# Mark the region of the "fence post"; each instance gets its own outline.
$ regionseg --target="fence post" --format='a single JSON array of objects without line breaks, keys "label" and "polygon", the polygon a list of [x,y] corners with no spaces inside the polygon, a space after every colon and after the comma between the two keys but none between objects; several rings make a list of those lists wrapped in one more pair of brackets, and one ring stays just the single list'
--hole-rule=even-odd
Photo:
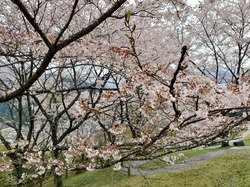
[{"label": "fence post", "polygon": [[68,176],[68,169],[66,169],[66,175],[65,177],[67,180]]},{"label": "fence post", "polygon": [[132,175],[131,174],[131,170],[129,165],[128,167],[128,176]]}]

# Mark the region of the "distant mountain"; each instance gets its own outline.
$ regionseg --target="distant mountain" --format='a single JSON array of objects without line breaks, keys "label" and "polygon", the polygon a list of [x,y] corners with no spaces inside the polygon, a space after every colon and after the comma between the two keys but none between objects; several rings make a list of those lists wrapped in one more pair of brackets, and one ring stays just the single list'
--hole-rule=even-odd
[{"label": "distant mountain", "polygon": [[[0,116],[4,118],[5,120],[10,121],[17,123],[18,121],[17,115],[18,113],[17,109],[15,108],[10,109],[7,102],[3,103],[0,103]],[[23,124],[27,124],[26,123],[28,120],[26,116],[24,114],[23,117]],[[24,107],[23,110],[24,112],[28,110],[25,109]]]}]

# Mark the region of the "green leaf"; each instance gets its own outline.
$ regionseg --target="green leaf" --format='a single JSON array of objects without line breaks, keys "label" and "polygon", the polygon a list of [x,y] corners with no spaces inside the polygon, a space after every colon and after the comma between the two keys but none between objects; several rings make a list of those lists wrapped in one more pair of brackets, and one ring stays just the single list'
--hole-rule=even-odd
[{"label": "green leaf", "polygon": [[250,72],[250,68],[248,69],[243,73],[245,74]]},{"label": "green leaf", "polygon": [[135,23],[132,28],[132,32],[134,32],[136,28],[136,27]]},{"label": "green leaf", "polygon": [[131,37],[130,36],[130,40],[131,44],[135,44],[135,39]]},{"label": "green leaf", "polygon": [[125,13],[125,21],[128,22],[129,22],[131,15],[130,9],[129,11]]},{"label": "green leaf", "polygon": [[125,34],[126,37],[131,40],[131,36],[130,36],[127,34]]}]

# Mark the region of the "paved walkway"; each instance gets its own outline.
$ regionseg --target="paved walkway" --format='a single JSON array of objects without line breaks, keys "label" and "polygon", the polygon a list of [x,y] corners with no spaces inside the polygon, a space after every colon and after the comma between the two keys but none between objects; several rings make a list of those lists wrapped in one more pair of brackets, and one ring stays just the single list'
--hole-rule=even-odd
[{"label": "paved walkway", "polygon": [[[186,159],[184,163],[174,164],[176,165],[168,166],[163,168],[152,170],[143,170],[139,169],[139,166],[147,162],[146,160],[144,161],[131,161],[128,165],[127,163],[126,167],[130,167],[130,174],[133,175],[144,175],[161,173],[170,171],[182,168],[200,163],[208,159],[223,155],[239,151],[245,149],[250,149],[250,146],[243,146],[239,147],[233,147],[230,149],[211,152],[196,156]],[[233,142],[238,141],[243,138],[250,134],[250,127],[248,127],[248,131],[245,132],[240,139],[230,141],[230,144],[233,144]],[[126,168],[122,168],[122,171],[126,171],[128,169]]]}]

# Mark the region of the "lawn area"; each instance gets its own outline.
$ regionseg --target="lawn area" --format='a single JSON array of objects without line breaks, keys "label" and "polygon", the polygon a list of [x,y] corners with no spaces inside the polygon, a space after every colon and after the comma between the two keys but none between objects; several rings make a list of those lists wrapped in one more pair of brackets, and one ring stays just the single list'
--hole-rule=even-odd
[{"label": "lawn area", "polygon": [[[79,174],[75,175],[68,178],[63,181],[65,186],[66,187],[83,187],[87,186],[92,187],[109,186],[112,185],[117,186],[114,184],[116,184],[120,183],[121,179],[124,183],[124,180],[129,180],[133,178],[133,176],[128,177],[127,174],[125,174],[121,172],[113,171],[112,167],[108,168],[102,169],[100,169]],[[54,187],[53,183],[48,185],[44,185],[44,187]]]},{"label": "lawn area", "polygon": [[[167,156],[178,156],[179,153],[182,153],[186,156],[184,157],[190,158],[199,155],[204,154],[210,152],[216,151],[224,149],[228,149],[232,147],[226,147],[210,148],[208,147],[203,149],[189,150],[183,151],[175,153],[170,154]],[[154,159],[146,163],[141,165],[139,168],[143,170],[150,170],[162,168],[167,166],[166,162],[161,159],[162,158],[156,158],[158,159]],[[250,135],[249,135],[243,139],[245,146],[250,146]],[[239,136],[243,134],[247,130],[243,130],[239,132],[234,136]],[[177,159],[176,163],[179,163],[184,160],[182,159],[178,160]],[[220,145],[219,143],[218,145]]]},{"label": "lawn area", "polygon": [[[199,155],[204,154],[210,152],[216,151],[224,149],[228,149],[231,147],[225,147],[221,148],[212,148],[196,149],[188,150],[175,153],[173,153],[166,156],[178,156],[181,152],[186,158],[190,158]],[[162,168],[168,166],[167,163],[160,158],[158,158],[149,161],[142,165],[138,167],[143,170],[152,170]],[[181,157],[180,159],[177,159],[175,163],[179,163],[185,159]]]},{"label": "lawn area", "polygon": [[[76,175],[64,180],[64,185],[67,187],[128,187],[132,186],[135,187],[183,187],[187,186],[198,187],[208,186],[213,187],[220,186],[237,186],[246,187],[250,186],[250,150],[244,150],[238,152],[210,159],[199,164],[182,169],[177,170],[165,173],[156,174],[152,175],[140,176],[128,176],[120,172],[116,172],[109,168],[94,171]],[[51,187],[54,185],[48,185],[45,187]]]},{"label": "lawn area", "polygon": [[247,136],[243,139],[244,143],[246,146],[250,146],[250,135]]}]

